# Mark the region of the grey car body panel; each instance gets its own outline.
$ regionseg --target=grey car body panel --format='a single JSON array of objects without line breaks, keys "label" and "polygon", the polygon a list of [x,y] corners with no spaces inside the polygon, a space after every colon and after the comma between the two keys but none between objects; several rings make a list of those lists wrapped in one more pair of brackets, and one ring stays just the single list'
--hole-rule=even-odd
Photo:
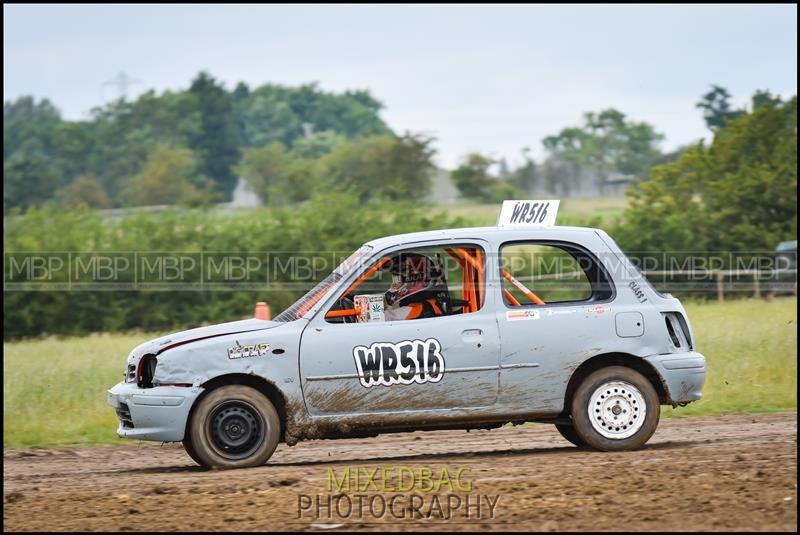
[{"label": "grey car body panel", "polygon": [[[399,412],[489,407],[495,404],[498,391],[498,370],[499,336],[497,322],[488,306],[466,318],[458,315],[442,317],[360,324],[333,324],[326,321],[322,313],[315,314],[304,331],[301,343],[301,353],[319,357],[301,360],[300,367],[306,404],[312,416],[336,415],[337,419],[379,412]],[[433,338],[438,340],[445,356],[447,380],[442,382],[389,386],[375,386],[368,388],[363,387],[357,377],[353,354],[354,346],[368,346],[376,342],[399,342],[405,340],[423,340]],[[373,260],[407,247],[405,243],[374,249]],[[472,238],[458,241],[459,245],[477,245],[487,249],[490,245],[485,241]],[[414,247],[436,246],[439,241],[416,241]],[[321,310],[327,310],[339,293],[332,292]]]},{"label": "grey car body panel", "polygon": [[178,387],[155,387],[144,392],[134,383],[121,382],[107,392],[107,402],[116,409],[126,407],[135,423],[135,428],[126,428],[120,423],[116,433],[121,437],[126,438],[167,442],[183,441],[185,425],[193,403],[202,392],[203,388],[195,387],[190,388]]},{"label": "grey car body panel", "polygon": [[[162,337],[136,347],[127,360],[133,367],[144,354],[158,355],[153,385],[180,384],[192,386],[141,388],[123,381],[108,392],[111,406],[128,405],[135,429],[118,429],[119,436],[166,441],[182,440],[192,405],[202,394],[207,382],[234,375],[253,377],[284,397],[286,424],[283,437],[289,445],[306,438],[346,436],[354,432],[464,426],[510,421],[555,418],[564,413],[566,389],[575,370],[592,357],[619,354],[641,359],[655,370],[666,392],[665,402],[675,404],[700,399],[706,371],[704,358],[692,348],[694,337],[683,307],[677,299],[658,293],[603,230],[565,227],[521,229],[492,227],[443,230],[392,236],[367,243],[371,246],[369,265],[386,254],[411,247],[475,244],[486,250],[486,286],[484,306],[476,313],[423,319],[360,324],[328,323],[323,317],[340,293],[357,279],[363,268],[353,267],[303,318],[286,323],[252,319],[195,329]],[[570,244],[588,252],[602,267],[614,289],[609,299],[515,307],[506,306],[502,296],[498,252],[505,243],[537,240]],[[354,348],[379,343],[395,344],[436,339],[445,363],[444,375],[436,382],[364,386],[360,381],[354,358]],[[688,336],[689,347],[676,348],[669,343],[664,317],[667,312],[677,314]],[[268,349],[255,356],[230,358],[228,349],[268,344]],[[525,321],[508,321],[507,311],[532,310]]]},{"label": "grey car body panel", "polygon": [[699,400],[702,396],[702,388],[705,382],[706,368],[705,358],[701,354],[694,352],[685,352],[683,353],[649,356],[646,360],[657,369],[659,375],[666,383],[666,387],[675,401],[684,402]]}]

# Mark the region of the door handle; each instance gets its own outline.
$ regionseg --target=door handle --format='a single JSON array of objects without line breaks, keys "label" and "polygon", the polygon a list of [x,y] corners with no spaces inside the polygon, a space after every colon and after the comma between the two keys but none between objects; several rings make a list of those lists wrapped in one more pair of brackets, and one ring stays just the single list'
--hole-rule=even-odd
[{"label": "door handle", "polygon": [[482,340],[482,329],[470,329],[462,331],[462,341],[469,343],[473,343],[478,342]]}]

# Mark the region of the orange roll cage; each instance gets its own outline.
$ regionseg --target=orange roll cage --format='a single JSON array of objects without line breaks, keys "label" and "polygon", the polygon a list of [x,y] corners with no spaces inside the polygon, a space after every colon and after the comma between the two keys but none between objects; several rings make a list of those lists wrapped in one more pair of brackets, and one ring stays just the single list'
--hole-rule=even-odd
[{"label": "orange roll cage", "polygon": [[465,313],[478,311],[483,303],[483,295],[482,291],[483,287],[484,277],[483,254],[477,247],[473,255],[468,249],[461,247],[456,247],[455,251],[450,248],[444,248],[445,252],[458,261],[462,268],[462,300],[468,303],[464,310]]},{"label": "orange roll cage", "polygon": [[356,316],[360,315],[361,311],[359,307],[356,307],[352,309],[345,309],[328,311],[325,316],[325,318],[335,318],[352,316]]},{"label": "orange roll cage", "polygon": [[514,306],[521,306],[520,302],[506,289],[503,289],[503,292],[507,300]]},{"label": "orange roll cage", "polygon": [[[390,257],[383,257],[360,276],[347,290],[342,296],[350,294],[359,286],[373,275],[390,260]],[[355,308],[329,311],[324,315],[326,319],[352,316],[356,316],[360,314],[360,309],[356,306]]]},{"label": "orange roll cage", "polygon": [[506,269],[501,269],[502,277],[512,284],[524,294],[530,300],[535,304],[540,305],[544,305],[545,303],[541,298],[529,289],[522,283],[510,274]]},{"label": "orange roll cage", "polygon": [[365,281],[374,274],[390,260],[390,257],[383,257],[374,265],[370,268],[358,279],[353,283],[343,295],[346,295],[352,292]]},{"label": "orange roll cage", "polygon": [[[462,284],[462,300],[466,302],[465,313],[478,311],[483,303],[484,271],[483,255],[479,247],[472,250],[462,247],[456,247],[455,251],[451,248],[445,248],[444,251],[458,262],[463,271]],[[524,294],[533,303],[539,305],[546,304],[542,299],[509,273],[505,268],[501,270],[503,278],[512,284]],[[383,257],[360,276],[348,289],[343,295],[347,295],[351,293],[374,274],[389,261],[391,257]],[[360,310],[356,308],[328,311],[324,317],[328,318],[335,318],[360,315]],[[520,302],[507,289],[503,289],[504,296],[512,306],[521,306]]]}]

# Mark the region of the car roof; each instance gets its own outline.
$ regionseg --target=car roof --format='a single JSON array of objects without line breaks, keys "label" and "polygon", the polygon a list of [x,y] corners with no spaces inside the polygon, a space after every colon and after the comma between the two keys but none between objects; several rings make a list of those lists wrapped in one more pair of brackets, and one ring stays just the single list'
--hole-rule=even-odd
[{"label": "car roof", "polygon": [[455,241],[460,240],[481,238],[493,235],[503,234],[503,240],[526,239],[531,239],[551,237],[555,234],[563,237],[565,234],[602,232],[598,229],[589,227],[555,226],[551,227],[498,227],[471,227],[425,231],[394,235],[380,238],[370,241],[365,244],[378,249],[399,244],[446,239]]}]

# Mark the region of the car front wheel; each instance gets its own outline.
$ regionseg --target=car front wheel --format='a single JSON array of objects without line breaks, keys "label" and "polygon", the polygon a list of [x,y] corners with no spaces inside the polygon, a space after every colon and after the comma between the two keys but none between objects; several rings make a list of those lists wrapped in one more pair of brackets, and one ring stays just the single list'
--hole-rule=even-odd
[{"label": "car front wheel", "polygon": [[565,424],[555,424],[556,429],[561,435],[565,439],[574,445],[580,447],[585,447],[586,443],[579,437],[573,425]]},{"label": "car front wheel", "polygon": [[238,468],[259,466],[265,464],[277,447],[280,435],[280,420],[278,414],[270,400],[260,392],[250,387],[241,385],[226,385],[213,390],[200,400],[191,417],[189,429],[189,437],[190,447],[186,449],[190,456],[203,466],[221,468]]},{"label": "car front wheel", "polygon": [[609,366],[598,370],[586,377],[573,395],[571,414],[576,435],[589,446],[602,451],[619,451],[637,449],[646,443],[656,430],[660,415],[660,407],[658,395],[649,380],[635,370],[620,366]]},{"label": "car front wheel", "polygon": [[203,466],[203,462],[196,452],[190,438],[185,438],[182,442],[185,451],[194,462],[202,466]]}]

